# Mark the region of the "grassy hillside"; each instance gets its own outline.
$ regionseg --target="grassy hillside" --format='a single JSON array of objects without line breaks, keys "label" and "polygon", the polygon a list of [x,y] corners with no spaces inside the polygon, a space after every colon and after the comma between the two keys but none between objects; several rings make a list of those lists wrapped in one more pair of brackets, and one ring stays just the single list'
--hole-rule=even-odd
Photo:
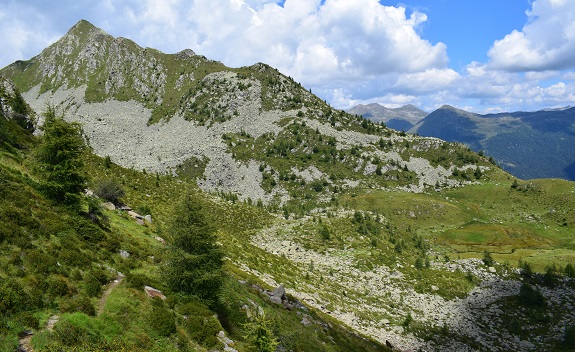
[{"label": "grassy hillside", "polygon": [[346,202],[359,209],[379,212],[382,216],[390,215],[396,227],[409,227],[415,233],[419,234],[441,248],[444,253],[452,258],[481,257],[485,251],[490,251],[498,262],[514,265],[521,259],[532,262],[539,272],[552,262],[562,266],[575,262],[572,231],[574,226],[575,210],[572,206],[575,201],[575,186],[573,182],[546,179],[525,181],[518,181],[512,178],[502,178],[458,189],[418,195],[382,192],[370,192],[354,197],[347,197]]},{"label": "grassy hillside", "polygon": [[[7,125],[12,140],[27,141],[17,145],[3,141],[0,156],[0,308],[2,312],[0,326],[0,350],[15,350],[19,343],[18,334],[25,330],[34,331],[30,344],[38,351],[73,350],[164,351],[221,349],[224,345],[215,335],[222,330],[234,341],[233,347],[241,351],[250,349],[251,341],[247,336],[258,309],[266,312],[268,327],[282,347],[295,350],[340,351],[386,350],[377,344],[350,332],[334,320],[291,300],[297,306],[291,310],[271,302],[263,288],[272,290],[256,278],[237,269],[229,261],[225,265],[227,274],[218,304],[209,307],[200,301],[180,296],[169,290],[160,269],[165,263],[166,245],[157,239],[164,235],[174,200],[189,192],[200,201],[206,199],[195,186],[171,177],[151,175],[124,169],[88,153],[85,158],[92,185],[103,179],[116,179],[126,191],[122,200],[139,211],[153,214],[153,224],[140,225],[124,211],[101,209],[97,213],[87,207],[95,200],[88,196],[83,196],[81,213],[47,199],[41,191],[39,179],[34,171],[36,139],[11,120],[7,121],[2,117],[2,126]],[[231,203],[209,198],[206,212],[216,224],[221,241],[253,231],[269,222],[270,215],[257,207]],[[142,288],[145,284],[161,290],[168,298],[164,301],[148,297]],[[54,315],[59,317],[51,329],[45,328]],[[96,214],[98,221],[89,215]]]},{"label": "grassy hillside", "polygon": [[[393,190],[356,189],[338,192],[328,205],[301,213],[246,202],[224,195],[227,200],[201,193],[189,178],[147,173],[125,169],[89,153],[84,157],[93,190],[101,180],[113,180],[126,191],[121,200],[139,213],[152,215],[152,224],[140,225],[124,211],[104,209],[96,215],[105,221],[94,223],[88,206],[91,198],[84,196],[82,212],[73,211],[46,198],[40,190],[40,178],[34,171],[36,139],[10,119],[12,139],[26,142],[17,147],[5,141],[0,159],[1,186],[0,218],[3,223],[1,240],[2,338],[3,349],[13,349],[20,343],[17,334],[26,329],[36,331],[30,341],[36,350],[85,349],[170,351],[176,349],[203,350],[225,346],[214,335],[223,330],[239,351],[248,350],[251,343],[247,336],[256,310],[265,310],[269,329],[285,349],[338,351],[386,350],[382,346],[388,339],[401,346],[418,346],[427,351],[435,346],[456,346],[461,341],[480,349],[482,339],[457,331],[457,321],[434,313],[425,305],[412,301],[413,297],[427,297],[444,306],[469,301],[471,292],[482,292],[490,275],[483,263],[465,267],[465,257],[482,258],[487,250],[495,261],[495,270],[512,282],[518,277],[513,268],[527,262],[535,271],[544,272],[553,264],[552,280],[559,280],[567,265],[573,263],[573,183],[554,180],[519,181],[497,170],[480,176],[481,183],[459,188],[416,194]],[[218,240],[226,256],[224,288],[215,307],[171,292],[159,270],[166,262],[166,246],[158,238],[167,236],[174,203],[184,194],[192,194],[207,205],[205,213],[216,227]],[[530,318],[538,308],[529,308],[518,317],[511,318],[513,310],[527,306],[512,289],[494,302],[508,319],[524,319],[524,325],[540,329],[539,336],[547,336],[539,346],[561,347],[563,337],[552,326],[569,327],[573,322],[563,309],[570,302],[560,295],[548,309],[555,317],[543,321]],[[492,322],[477,330],[494,339],[489,331],[505,331],[526,340],[530,334]],[[268,293],[281,283],[288,289],[288,299],[282,306],[271,302]],[[168,298],[164,301],[150,299],[142,289],[145,284],[160,289]],[[534,274],[527,280],[555,295],[543,275]],[[378,337],[380,345],[349,331],[349,327]],[[500,334],[490,346],[499,351],[510,341]],[[465,313],[473,321],[482,317],[483,308]],[[569,293],[571,280],[554,286]],[[46,326],[54,315],[60,316],[50,332]],[[110,285],[113,279],[121,280],[118,285]],[[448,270],[449,264],[462,269]]]}]

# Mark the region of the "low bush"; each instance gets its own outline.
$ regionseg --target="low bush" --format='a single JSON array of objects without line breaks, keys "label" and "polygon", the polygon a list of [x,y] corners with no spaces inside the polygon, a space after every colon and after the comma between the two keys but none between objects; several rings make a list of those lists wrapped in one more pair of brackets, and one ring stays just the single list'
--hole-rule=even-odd
[{"label": "low bush", "polygon": [[24,327],[29,329],[36,330],[40,328],[39,319],[31,312],[26,311],[24,312],[19,313],[16,320],[20,324]]},{"label": "low bush", "polygon": [[58,273],[59,269],[56,258],[53,256],[41,250],[33,249],[25,252],[24,257],[24,262],[28,268],[32,268],[33,272],[43,275],[47,276],[51,273]]},{"label": "low bush", "polygon": [[4,281],[0,287],[0,316],[10,315],[19,311],[26,310],[31,300],[29,295],[25,292],[23,288],[17,280],[12,278],[9,278]]},{"label": "low bush", "polygon": [[69,298],[64,298],[59,302],[60,311],[64,313],[68,312],[70,313],[74,312],[78,312],[83,313],[90,316],[95,316],[96,312],[95,308],[90,299],[87,295],[83,294],[79,294]]},{"label": "low bush", "polygon": [[86,197],[87,205],[88,209],[86,215],[92,222],[101,226],[105,228],[109,227],[110,223],[108,216],[104,213],[104,209],[99,199],[92,197]]},{"label": "low bush", "polygon": [[180,324],[186,331],[190,338],[207,348],[215,347],[218,343],[217,336],[218,332],[223,330],[221,324],[208,307],[200,303],[194,302],[186,304],[179,309],[179,313],[183,315]]},{"label": "low bush", "polygon": [[51,299],[64,296],[71,295],[75,290],[73,286],[68,279],[63,276],[59,275],[50,275],[46,281],[46,293]]},{"label": "low bush", "polygon": [[84,277],[84,288],[86,293],[91,297],[95,297],[101,294],[102,286],[109,282],[111,278],[111,273],[102,268],[92,268]]},{"label": "low bush", "polygon": [[54,327],[54,338],[60,343],[65,346],[74,346],[97,343],[100,338],[94,327],[90,317],[82,313],[75,313],[68,315],[63,315]]},{"label": "low bush", "polygon": [[125,192],[120,183],[113,179],[104,179],[96,182],[93,189],[94,194],[101,198],[111,202],[115,204],[119,203],[121,198],[125,197]]},{"label": "low bush", "polygon": [[154,298],[153,305],[152,309],[148,317],[148,321],[153,330],[157,333],[162,336],[169,336],[176,331],[175,317],[173,312],[165,307],[162,301],[158,298]]},{"label": "low bush", "polygon": [[102,241],[106,239],[106,233],[98,226],[92,222],[87,220],[83,218],[79,218],[76,224],[75,229],[78,235],[84,240],[92,243],[96,243]]}]

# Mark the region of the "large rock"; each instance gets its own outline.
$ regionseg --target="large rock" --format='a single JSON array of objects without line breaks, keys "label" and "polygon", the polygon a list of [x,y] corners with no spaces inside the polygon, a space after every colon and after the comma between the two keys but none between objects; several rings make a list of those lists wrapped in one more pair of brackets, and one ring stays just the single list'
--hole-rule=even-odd
[{"label": "large rock", "polygon": [[144,290],[150,298],[158,297],[163,300],[167,299],[166,298],[166,296],[159,290],[149,286],[145,286],[144,289]]},{"label": "large rock", "polygon": [[270,299],[273,302],[277,304],[282,304],[282,301],[286,300],[285,292],[286,294],[285,288],[281,285],[275,289],[271,292],[269,293]]}]

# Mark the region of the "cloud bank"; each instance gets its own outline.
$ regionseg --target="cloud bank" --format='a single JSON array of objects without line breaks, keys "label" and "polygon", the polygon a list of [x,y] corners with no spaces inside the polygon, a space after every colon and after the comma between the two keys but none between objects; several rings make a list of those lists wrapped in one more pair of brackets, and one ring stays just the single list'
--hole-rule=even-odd
[{"label": "cloud bank", "polygon": [[533,110],[538,108],[574,104],[575,54],[575,2],[568,0],[534,0],[526,13],[526,24],[494,42],[488,53],[489,62],[470,62],[460,73],[449,67],[448,48],[442,42],[433,43],[423,38],[421,28],[429,19],[422,11],[406,11],[406,7],[381,5],[378,0],[291,0],[279,1],[253,0],[106,0],[95,3],[87,0],[66,1],[50,4],[35,0],[21,1],[12,0],[0,5],[0,34],[5,40],[0,46],[0,65],[4,66],[18,59],[28,59],[59,37],[79,19],[84,18],[113,35],[127,37],[142,45],[173,53],[186,48],[234,67],[264,62],[291,76],[336,107],[346,108],[358,103],[378,102],[389,107],[412,103],[430,111],[443,104],[450,104],[480,112],[498,110]]}]

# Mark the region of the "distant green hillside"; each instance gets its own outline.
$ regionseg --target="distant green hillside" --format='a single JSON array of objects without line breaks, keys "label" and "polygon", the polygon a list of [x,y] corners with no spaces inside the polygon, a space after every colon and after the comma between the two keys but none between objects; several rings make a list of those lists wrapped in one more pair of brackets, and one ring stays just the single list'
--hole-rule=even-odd
[{"label": "distant green hillside", "polygon": [[520,112],[480,115],[467,112],[448,106],[444,106],[430,114],[408,132],[426,136],[431,136],[454,142],[464,143],[475,151],[483,150],[485,154],[493,156],[505,170],[522,179],[547,178],[553,177],[575,180],[575,108],[570,108],[532,112]]}]

